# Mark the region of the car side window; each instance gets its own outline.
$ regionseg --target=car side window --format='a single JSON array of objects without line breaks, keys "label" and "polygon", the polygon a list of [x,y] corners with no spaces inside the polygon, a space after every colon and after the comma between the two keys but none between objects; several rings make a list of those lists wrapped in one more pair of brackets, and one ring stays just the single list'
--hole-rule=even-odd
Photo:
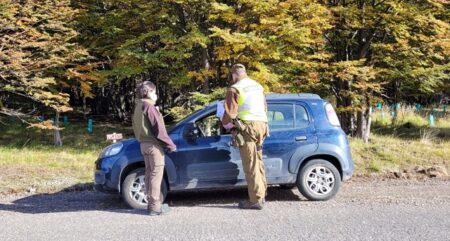
[{"label": "car side window", "polygon": [[295,105],[295,127],[298,128],[306,128],[309,124],[309,119],[308,114],[304,106],[300,105]]},{"label": "car side window", "polygon": [[293,113],[294,109],[292,104],[268,104],[268,110],[267,112],[268,122],[270,130],[285,129],[289,129],[294,128],[294,115]]},{"label": "car side window", "polygon": [[200,129],[201,135],[203,137],[210,137],[224,135],[229,134],[229,131],[226,131],[223,127],[219,118],[217,116],[216,118],[216,113],[214,112],[200,119],[195,122],[197,127]]}]

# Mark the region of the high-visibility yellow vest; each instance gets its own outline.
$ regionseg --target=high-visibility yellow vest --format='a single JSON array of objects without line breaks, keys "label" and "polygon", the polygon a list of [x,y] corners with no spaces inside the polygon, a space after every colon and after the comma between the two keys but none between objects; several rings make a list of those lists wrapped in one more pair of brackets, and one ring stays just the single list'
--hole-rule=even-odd
[{"label": "high-visibility yellow vest", "polygon": [[239,106],[238,111],[238,115],[239,119],[246,121],[260,121],[267,122],[267,116],[266,112],[265,103],[264,88],[260,84],[253,80],[249,78],[245,78],[232,85],[232,88],[234,88],[239,92],[238,103]]}]

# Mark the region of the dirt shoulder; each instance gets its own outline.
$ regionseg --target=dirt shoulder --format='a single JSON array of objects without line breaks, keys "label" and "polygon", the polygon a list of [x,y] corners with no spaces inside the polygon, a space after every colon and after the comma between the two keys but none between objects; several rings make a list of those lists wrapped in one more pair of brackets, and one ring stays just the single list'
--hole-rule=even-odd
[{"label": "dirt shoulder", "polygon": [[[378,177],[366,177],[355,177],[344,183],[343,184],[338,194],[331,202],[338,202],[342,203],[358,201],[366,201],[384,202],[390,200],[404,201],[423,200],[430,200],[436,198],[450,202],[450,180],[446,179],[429,178],[421,180],[417,179],[397,179]],[[7,203],[30,204],[35,205],[42,203],[53,202],[49,208],[54,208],[54,202],[72,200],[75,205],[78,202],[87,204],[97,200],[101,204],[102,208],[127,208],[118,194],[106,194],[94,191],[90,186],[86,185],[76,189],[67,190],[51,193],[21,193],[5,195],[0,196],[0,203]],[[169,193],[167,200],[172,205],[179,206],[200,205],[218,203],[230,203],[246,198],[247,194],[245,187],[240,189],[222,190],[194,191]],[[296,187],[289,189],[283,189],[277,186],[270,186],[268,192],[267,201],[308,201],[299,192]],[[90,205],[82,204],[89,210]]]}]

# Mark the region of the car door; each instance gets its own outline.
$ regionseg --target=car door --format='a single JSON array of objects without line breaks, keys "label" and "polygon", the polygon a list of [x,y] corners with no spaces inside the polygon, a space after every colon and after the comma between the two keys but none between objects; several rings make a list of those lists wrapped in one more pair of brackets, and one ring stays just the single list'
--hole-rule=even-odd
[{"label": "car door", "polygon": [[215,115],[215,110],[211,110],[185,126],[178,144],[178,149],[176,153],[174,162],[177,168],[181,186],[176,189],[204,188],[236,185],[240,171],[237,163],[239,154],[234,148],[230,147],[231,139],[231,135],[226,133],[219,120]]},{"label": "car door", "polygon": [[299,147],[308,148],[317,148],[317,139],[309,110],[306,105],[300,102],[296,103],[290,102],[268,102],[268,113],[269,137],[267,137],[263,147],[263,155],[266,171],[266,175],[269,184],[284,183],[289,175],[289,163],[291,158]]}]

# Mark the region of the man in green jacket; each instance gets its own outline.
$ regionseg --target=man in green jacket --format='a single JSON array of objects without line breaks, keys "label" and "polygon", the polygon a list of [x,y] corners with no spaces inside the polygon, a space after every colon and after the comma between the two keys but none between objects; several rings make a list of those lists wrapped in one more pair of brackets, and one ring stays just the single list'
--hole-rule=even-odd
[{"label": "man in green jacket", "polygon": [[161,192],[160,190],[163,177],[165,161],[164,160],[164,150],[171,152],[176,151],[176,146],[168,135],[166,130],[164,121],[162,116],[155,104],[157,100],[156,87],[151,81],[145,81],[138,86],[137,90],[139,99],[135,107],[133,117],[133,128],[136,139],[140,142],[140,148],[145,161],[145,185],[147,193],[148,207],[150,215],[155,216],[164,214],[170,211],[168,204],[161,205]]}]

